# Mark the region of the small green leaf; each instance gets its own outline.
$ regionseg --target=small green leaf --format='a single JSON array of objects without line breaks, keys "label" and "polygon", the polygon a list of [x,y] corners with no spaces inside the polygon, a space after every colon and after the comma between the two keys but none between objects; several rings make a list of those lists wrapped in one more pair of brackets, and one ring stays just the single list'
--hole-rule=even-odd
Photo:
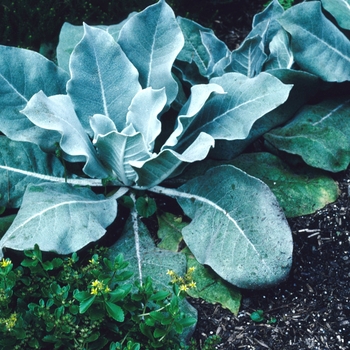
[{"label": "small green leaf", "polygon": [[143,334],[150,339],[153,339],[153,335],[150,327],[148,326],[144,323],[140,323],[139,326],[141,333]]},{"label": "small green leaf", "polygon": [[153,312],[149,312],[151,313],[149,314],[151,318],[157,321],[162,321],[164,317],[163,313],[156,311],[151,311]]},{"label": "small green leaf", "polygon": [[45,271],[53,270],[54,267],[52,263],[53,262],[47,261],[43,263],[42,266]]},{"label": "small green leaf", "polygon": [[38,265],[38,260],[36,260],[24,259],[21,263],[22,266],[27,267],[34,267]]},{"label": "small green leaf", "polygon": [[154,327],[154,326],[156,322],[156,320],[150,317],[149,317],[145,319],[145,324],[150,327]]},{"label": "small green leaf", "polygon": [[154,199],[149,197],[139,197],[136,201],[136,208],[139,215],[143,217],[147,218],[154,214],[156,212],[157,208],[156,203]]},{"label": "small green leaf", "polygon": [[110,302],[116,302],[122,300],[128,295],[132,288],[132,285],[128,284],[128,285],[119,286],[118,288],[113,291],[109,293],[110,298]]},{"label": "small green leaf", "polygon": [[189,327],[195,324],[196,324],[197,320],[195,318],[191,317],[187,317],[183,318],[179,320],[176,321],[181,324],[184,328]]},{"label": "small green leaf", "polygon": [[183,240],[181,231],[184,227],[188,225],[188,223],[182,221],[182,218],[170,213],[165,213],[157,217],[158,223],[159,228],[157,234],[161,241],[158,245],[158,248],[170,250],[175,252],[179,251],[179,245]]},{"label": "small green leaf", "polygon": [[79,311],[82,315],[84,313],[90,308],[94,301],[96,297],[97,296],[93,295],[88,299],[83,300],[85,301],[80,302]]},{"label": "small green leaf", "polygon": [[124,320],[124,312],[121,307],[111,302],[107,301],[105,301],[105,306],[108,313],[110,317],[111,317],[118,322],[123,322]]},{"label": "small green leaf", "polygon": [[167,334],[166,330],[158,328],[156,328],[153,333],[153,336],[156,338],[160,338],[166,335]]},{"label": "small green leaf", "polygon": [[124,271],[114,277],[115,281],[124,281],[129,279],[135,274],[131,271]]},{"label": "small green leaf", "polygon": [[251,313],[250,317],[252,321],[256,322],[260,322],[264,321],[265,317],[264,319],[263,313],[264,314],[263,310],[259,310],[261,309],[257,310]]},{"label": "small green leaf", "polygon": [[84,291],[80,291],[76,290],[73,294],[74,298],[80,302],[81,302],[90,298],[91,296],[92,295],[88,292]]},{"label": "small green leaf", "polygon": [[[0,217],[0,238],[6,232],[11,225],[14,220],[16,216],[16,214],[11,214],[13,215],[3,216],[5,217]],[[4,207],[0,207],[0,213],[2,208],[6,208]]]},{"label": "small green leaf", "polygon": [[130,209],[134,207],[134,203],[130,196],[125,195],[123,196],[118,200],[122,206],[126,207],[126,208]]},{"label": "small green leaf", "polygon": [[157,292],[150,297],[150,300],[156,301],[160,301],[166,299],[169,295],[170,294],[169,291],[159,291]]}]

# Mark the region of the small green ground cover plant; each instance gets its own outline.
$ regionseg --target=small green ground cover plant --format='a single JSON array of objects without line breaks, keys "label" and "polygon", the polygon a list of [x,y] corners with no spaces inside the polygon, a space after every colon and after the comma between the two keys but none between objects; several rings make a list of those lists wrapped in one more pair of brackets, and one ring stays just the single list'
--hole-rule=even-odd
[{"label": "small green ground cover plant", "polygon": [[[174,270],[177,275],[184,275],[188,266],[196,265],[198,276],[196,297],[212,298],[214,284],[239,304],[239,292],[234,288],[265,288],[280,282],[288,276],[292,263],[293,240],[286,218],[310,213],[337,199],[338,187],[329,174],[345,170],[350,163],[349,82],[349,9],[338,1],[307,1],[285,10],[277,0],[254,17],[252,30],[239,48],[233,52],[208,29],[191,20],[176,16],[168,4],[162,0],[138,13],[131,13],[125,21],[112,26],[74,26],[68,23],[63,24],[57,49],[57,64],[30,50],[0,46],[0,205],[5,211],[0,221],[4,234],[0,241],[1,260],[5,250],[30,251],[37,243],[43,251],[69,255],[102,238],[117,217],[121,232],[107,252],[110,260],[122,253],[134,274],[130,281],[142,285],[146,276],[151,278],[156,288],[162,290],[167,284],[166,270]],[[181,211],[180,219],[173,213],[162,213],[154,204],[154,199],[175,199]],[[153,215],[157,220],[157,238],[152,237],[143,219]],[[264,143],[264,152],[245,152],[257,139]],[[6,214],[13,208],[20,208],[14,218]],[[121,219],[121,207],[129,208]]]},{"label": "small green ground cover plant", "polygon": [[173,291],[155,289],[150,278],[146,278],[142,285],[138,283],[132,284],[128,283],[133,273],[127,270],[128,264],[120,253],[113,261],[104,257],[105,249],[97,249],[95,253],[81,261],[76,253],[64,258],[44,259],[39,247],[35,246],[34,251],[24,251],[25,258],[16,268],[9,258],[0,260],[0,334],[0,349],[45,349],[108,349],[112,350],[123,349],[134,350],[143,349],[189,349],[184,342],[184,330],[196,323],[196,318],[190,317],[181,311],[181,303],[188,289],[195,288],[195,283],[192,278],[193,268],[183,276],[178,276],[174,271],[168,270],[169,282]]}]

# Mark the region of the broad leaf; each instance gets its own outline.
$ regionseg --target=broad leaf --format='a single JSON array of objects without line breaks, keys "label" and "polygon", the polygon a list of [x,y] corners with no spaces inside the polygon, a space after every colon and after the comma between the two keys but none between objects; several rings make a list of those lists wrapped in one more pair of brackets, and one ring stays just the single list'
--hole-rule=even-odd
[{"label": "broad leaf", "polygon": [[264,52],[264,47],[262,39],[260,35],[255,35],[257,36],[247,38],[244,42],[238,49],[232,52],[231,57],[231,64],[226,69],[227,72],[235,72],[243,74],[250,78],[254,77],[260,73],[267,58],[267,56]]},{"label": "broad leaf", "polygon": [[227,281],[241,288],[261,288],[270,286],[280,282],[287,277],[291,267],[293,244],[290,229],[283,213],[270,189],[261,181],[232,166],[227,165],[213,168],[204,175],[189,181],[177,190],[167,190],[159,188],[159,192],[175,197],[185,212],[193,221],[182,230],[185,242],[198,261],[202,264],[208,265],[220,276]]},{"label": "broad leaf", "polygon": [[324,16],[321,10],[321,3],[318,1],[313,1],[302,3],[294,6],[287,10],[279,20],[285,30],[291,34],[291,45],[295,60],[302,69],[320,77],[325,81],[338,82],[342,82],[350,79],[350,72],[349,68],[350,60],[350,43],[347,37],[330,21]]},{"label": "broad leaf", "polygon": [[256,14],[253,19],[252,27],[253,27],[251,31],[248,35],[245,40],[252,38],[258,35],[262,38],[265,53],[268,52],[268,46],[271,41],[276,34],[281,28],[281,26],[278,20],[281,16],[283,14],[284,10],[278,0],[273,0],[266,8],[265,10],[260,13]]},{"label": "broad leaf", "polygon": [[203,160],[208,154],[210,148],[214,146],[214,139],[208,134],[201,132],[189,147],[181,154],[169,149],[164,149],[157,155],[145,161],[131,161],[130,164],[138,175],[137,186],[141,188],[149,188],[158,184],[170,176],[175,175],[179,168],[182,170],[183,163],[192,163],[196,161]]},{"label": "broad leaf", "polygon": [[168,107],[175,99],[178,92],[178,86],[172,75],[171,69],[176,57],[183,47],[184,39],[180,28],[177,23],[172,9],[162,0],[148,7],[143,11],[130,18],[124,25],[121,30],[119,35],[118,42],[130,60],[137,69],[139,73],[139,80],[143,88],[151,87],[154,89],[166,88],[167,102]]},{"label": "broad leaf", "polygon": [[[62,27],[59,36],[59,42],[57,48],[57,58],[58,66],[65,70],[67,72],[69,72],[69,62],[71,54],[76,46],[82,38],[84,34],[84,26],[82,25],[77,26],[69,23],[65,22]],[[117,24],[108,26],[104,25],[99,25],[94,27],[107,31],[115,40],[117,40],[120,30],[127,20],[127,19]],[[136,12],[130,13],[128,18],[136,14]]]},{"label": "broad leaf", "polygon": [[[28,50],[11,47],[0,46],[0,131],[10,138],[17,141],[27,141],[32,139],[44,137],[48,139],[46,131],[37,127],[26,118],[20,111],[34,94],[41,90],[48,96],[65,92],[65,86],[69,77],[67,73],[60,69],[52,62],[35,52]],[[48,147],[53,146],[53,142],[48,141]]]},{"label": "broad leaf", "polygon": [[349,22],[350,14],[350,1],[348,0],[322,0],[322,5],[336,20],[340,27],[344,28],[345,29],[350,30],[350,20]]},{"label": "broad leaf", "polygon": [[177,19],[179,26],[180,26],[185,39],[183,48],[176,59],[184,62],[190,63],[194,62],[197,67],[199,72],[202,76],[206,76],[208,70],[210,58],[209,53],[202,40],[202,34],[207,33],[211,33],[212,31],[189,19],[178,16]]},{"label": "broad leaf", "polygon": [[1,195],[0,202],[0,206],[6,206],[10,208],[18,208],[21,204],[23,195],[28,184],[36,184],[45,181],[53,180],[55,181],[60,180],[64,183],[64,169],[62,165],[55,156],[49,155],[40,150],[38,146],[30,143],[14,142],[4,136],[0,136],[0,191]]},{"label": "broad leaf", "polygon": [[290,123],[281,128],[275,129],[265,135],[265,139],[275,147],[280,150],[301,156],[306,163],[314,167],[333,172],[338,172],[346,169],[350,163],[350,152],[349,148],[350,136],[350,128],[349,117],[350,99],[346,96],[323,101],[316,105],[305,106]]},{"label": "broad leaf", "polygon": [[185,134],[187,129],[190,128],[193,123],[196,123],[196,117],[210,97],[216,93],[219,94],[223,94],[225,93],[222,87],[217,84],[202,84],[191,87],[191,93],[190,97],[185,104],[181,110],[180,110],[175,129],[169,137],[165,143],[162,148],[163,149],[171,148],[178,149],[179,143],[178,145],[179,140],[183,144],[182,149],[187,147],[191,143],[187,140],[181,139],[183,134]]},{"label": "broad leaf", "polygon": [[129,186],[134,185],[137,179],[137,174],[131,165],[133,161],[141,162],[150,159],[151,155],[141,133],[135,133],[129,136],[129,135],[115,131],[112,131],[105,135],[97,135],[94,141],[97,150],[100,154],[100,158],[107,168],[115,174],[119,181],[121,181],[124,185]]},{"label": "broad leaf", "polygon": [[[252,27],[255,28],[259,28],[259,30],[266,32],[266,31],[269,27],[271,20],[277,18],[281,15],[283,14],[284,10],[282,6],[278,0],[272,0],[268,6],[261,12],[255,15],[253,19]],[[262,28],[266,28],[263,31]]]},{"label": "broad leaf", "polygon": [[89,133],[91,132],[89,121],[90,117],[95,114],[102,114],[112,119],[119,131],[123,129],[125,125],[125,117],[129,106],[136,93],[141,89],[138,79],[138,72],[125,55],[123,51],[110,34],[103,30],[84,25],[84,37],[75,48],[70,58],[70,64],[71,78],[67,84],[67,91],[73,102],[77,114],[85,130]]},{"label": "broad leaf", "polygon": [[202,32],[201,35],[203,44],[206,48],[209,54],[210,59],[207,71],[207,76],[210,77],[220,76],[224,74],[224,70],[229,63],[230,63],[231,57],[230,51],[224,42],[218,39],[213,32]]},{"label": "broad leaf", "polygon": [[[76,115],[71,99],[66,95],[57,95],[48,97],[41,91],[35,94],[21,112],[27,116],[30,121],[41,128],[54,131],[53,135],[56,136],[57,132],[61,135],[58,140],[61,148],[64,153],[64,158],[71,162],[86,162],[84,166],[83,171],[89,176],[93,178],[103,178],[109,175],[99,160],[95,150],[88,136],[85,132]],[[30,142],[36,143],[41,146],[42,139],[34,139]]]},{"label": "broad leaf", "polygon": [[[190,70],[190,64],[193,62],[197,66],[199,74],[204,77],[218,76],[223,74],[225,67],[230,63],[230,52],[227,47],[226,44],[217,38],[212,30],[204,27],[191,20],[178,16],[177,20],[180,26],[185,39],[185,44],[178,56],[176,65],[182,72],[187,77]],[[179,63],[179,61],[187,62],[189,64],[186,65]]]},{"label": "broad leaf", "polygon": [[188,268],[194,267],[193,279],[196,283],[196,288],[192,288],[187,291],[187,294],[193,298],[199,298],[213,304],[219,303],[223,308],[230,310],[233,314],[237,315],[240,309],[241,295],[239,289],[231,285],[218,276],[210,267],[199,264],[193,256],[187,256]]},{"label": "broad leaf", "polygon": [[165,106],[166,102],[166,95],[164,89],[158,90],[154,90],[151,88],[146,88],[137,93],[133,99],[129,108],[129,110],[126,116],[126,124],[132,124],[136,131],[141,133],[147,146],[149,151],[152,152],[154,145],[154,141],[161,131],[161,123],[158,118],[158,116]]},{"label": "broad leaf", "polygon": [[286,216],[287,217],[294,217],[311,214],[324,207],[328,204],[336,201],[339,194],[339,190],[335,181],[325,172],[305,166],[300,166],[296,169],[292,168],[287,164],[272,154],[260,152],[261,153],[253,153],[243,154],[234,159],[231,163],[251,175],[260,179],[267,184],[276,197]]},{"label": "broad leaf", "polygon": [[299,108],[305,104],[310,98],[316,94],[321,85],[319,78],[309,73],[298,70],[298,71],[290,69],[274,69],[267,72],[277,78],[286,85],[293,85],[287,100],[283,104],[272,110],[257,120],[253,125],[248,135],[245,139],[233,140],[235,141],[216,140],[215,147],[211,152],[211,156],[217,159],[232,159],[240,154],[253,142],[270,130],[285,123],[292,118]]},{"label": "broad leaf", "polygon": [[269,45],[270,54],[267,61],[266,61],[264,66],[264,70],[273,69],[291,69],[294,62],[294,58],[290,46],[290,40],[288,35],[286,31],[281,28],[277,33],[272,40]]},{"label": "broad leaf", "polygon": [[158,221],[158,230],[157,234],[159,239],[162,240],[156,245],[160,248],[170,250],[176,252],[179,250],[180,244],[183,240],[182,239],[182,229],[189,224],[181,220],[183,219],[167,212],[157,217]]},{"label": "broad leaf", "polygon": [[0,249],[7,248],[22,250],[32,249],[37,243],[42,251],[53,251],[59,254],[69,254],[77,251],[89,243],[97,240],[105,234],[105,228],[113,222],[116,216],[117,210],[116,200],[112,198],[106,199],[102,196],[94,193],[88,188],[80,188],[65,184],[44,183],[39,185],[29,185],[23,197],[22,205],[12,225],[0,241]]},{"label": "broad leaf", "polygon": [[261,117],[286,101],[292,86],[283,84],[280,80],[267,73],[262,73],[251,79],[239,73],[227,73],[221,77],[211,79],[210,82],[222,86],[227,95],[217,95],[210,99],[208,102],[197,115],[197,130],[206,132],[216,139],[223,139],[230,140],[243,139],[247,137],[255,121]]}]

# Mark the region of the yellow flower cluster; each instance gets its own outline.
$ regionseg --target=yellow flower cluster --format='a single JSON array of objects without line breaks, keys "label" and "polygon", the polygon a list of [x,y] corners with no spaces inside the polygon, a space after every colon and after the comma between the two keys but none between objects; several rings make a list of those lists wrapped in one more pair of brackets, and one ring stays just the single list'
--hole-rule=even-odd
[{"label": "yellow flower cluster", "polygon": [[111,289],[107,286],[105,286],[103,282],[96,279],[96,280],[91,283],[92,288],[91,289],[91,294],[93,295],[97,295],[100,293],[107,293],[111,291]]},{"label": "yellow flower cluster", "polygon": [[8,259],[4,259],[4,257],[0,262],[0,267],[4,268],[8,266],[12,263],[10,259],[6,258]]},{"label": "yellow flower cluster", "polygon": [[13,313],[7,318],[0,318],[0,324],[6,325],[5,326],[8,331],[11,331],[15,326],[17,322],[17,313]]},{"label": "yellow flower cluster", "polygon": [[179,286],[179,290],[182,291],[186,292],[188,290],[192,288],[196,288],[196,283],[193,279],[193,272],[195,271],[195,267],[190,267],[187,272],[183,277],[179,276],[172,270],[168,270],[167,273],[171,278],[171,283],[174,284],[178,284]]}]

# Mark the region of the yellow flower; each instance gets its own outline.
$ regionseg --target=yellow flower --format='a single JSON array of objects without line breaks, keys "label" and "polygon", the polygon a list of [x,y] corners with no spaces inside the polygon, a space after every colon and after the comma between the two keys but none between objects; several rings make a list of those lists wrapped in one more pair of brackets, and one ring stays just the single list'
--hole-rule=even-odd
[{"label": "yellow flower", "polygon": [[4,324],[7,330],[10,331],[13,329],[17,322],[17,313],[14,313],[10,315],[9,318],[5,319],[4,318],[0,319],[0,324]]},{"label": "yellow flower", "polygon": [[196,268],[195,267],[191,267],[188,269],[188,273],[193,273],[194,272]]},{"label": "yellow flower", "polygon": [[91,286],[92,286],[91,290],[91,294],[96,295],[100,292],[107,293],[111,291],[111,289],[107,286],[105,287],[103,282],[96,279],[95,281],[91,282]]},{"label": "yellow flower", "polygon": [[172,270],[167,270],[167,275],[172,276],[176,275],[174,274],[176,273]]},{"label": "yellow flower", "polygon": [[98,263],[98,261],[93,258],[89,260],[89,263],[92,265],[97,265]]},{"label": "yellow flower", "polygon": [[4,257],[0,262],[0,266],[2,267],[6,267],[10,265],[11,264],[11,260],[10,259],[6,259],[5,261]]},{"label": "yellow flower", "polygon": [[96,280],[91,283],[91,284],[93,287],[97,287],[99,290],[100,288],[103,283],[100,281],[96,279]]},{"label": "yellow flower", "polygon": [[179,288],[180,290],[181,291],[187,291],[188,290],[188,286],[184,284],[182,284],[182,286],[181,284]]},{"label": "yellow flower", "polygon": [[192,280],[188,285],[189,288],[196,288],[196,282]]},{"label": "yellow flower", "polygon": [[98,290],[96,287],[93,287],[91,290],[91,294],[93,295],[97,295],[99,291]]}]

